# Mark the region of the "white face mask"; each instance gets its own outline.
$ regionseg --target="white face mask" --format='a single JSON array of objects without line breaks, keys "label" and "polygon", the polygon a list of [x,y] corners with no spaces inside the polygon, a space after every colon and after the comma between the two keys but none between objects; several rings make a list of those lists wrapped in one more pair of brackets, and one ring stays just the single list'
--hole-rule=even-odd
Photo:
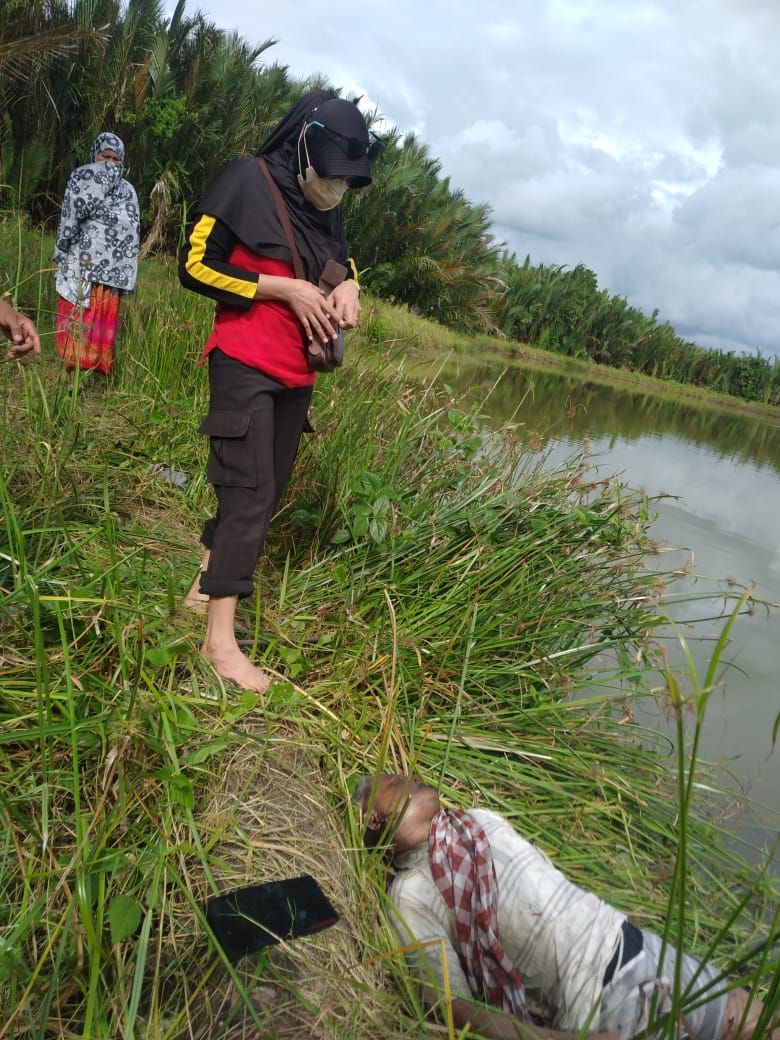
[{"label": "white face mask", "polygon": [[335,208],[341,201],[349,185],[346,179],[340,178],[321,178],[310,164],[306,169],[305,179],[300,173],[297,178],[303,194],[307,201],[320,211],[325,211]]},{"label": "white face mask", "polygon": [[301,139],[302,140],[306,157],[305,176],[299,173],[297,179],[306,200],[318,210],[325,211],[332,209],[339,205],[349,185],[348,181],[344,178],[324,178],[319,176],[311,164],[307,147],[304,126],[299,139],[299,155]]}]

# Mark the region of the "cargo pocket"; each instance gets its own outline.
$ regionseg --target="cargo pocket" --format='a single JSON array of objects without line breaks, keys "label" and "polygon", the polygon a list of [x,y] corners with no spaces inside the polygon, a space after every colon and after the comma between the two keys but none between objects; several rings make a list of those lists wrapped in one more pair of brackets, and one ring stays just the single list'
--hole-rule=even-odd
[{"label": "cargo pocket", "polygon": [[251,412],[242,412],[211,410],[200,424],[199,432],[210,437],[210,450],[207,471],[207,482],[216,485],[253,488],[257,486],[257,469],[255,447],[251,435]]}]

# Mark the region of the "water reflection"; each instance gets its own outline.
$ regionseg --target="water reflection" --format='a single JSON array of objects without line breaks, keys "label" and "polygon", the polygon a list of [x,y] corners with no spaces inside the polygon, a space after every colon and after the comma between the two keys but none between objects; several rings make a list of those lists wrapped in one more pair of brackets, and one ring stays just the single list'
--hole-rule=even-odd
[{"label": "water reflection", "polygon": [[[484,404],[481,410],[499,423],[513,420],[546,446],[552,465],[570,457],[587,441],[594,464],[602,474],[620,473],[625,482],[653,496],[672,496],[658,500],[653,535],[668,547],[680,547],[679,566],[690,563],[692,575],[674,586],[677,592],[708,593],[710,602],[678,603],[669,610],[681,625],[702,676],[723,623],[690,624],[705,614],[716,618],[723,609],[722,589],[729,578],[743,585],[754,583],[756,598],[780,604],[780,446],[777,423],[694,407],[644,394],[589,383],[544,371],[501,371],[488,367],[445,371],[440,378],[464,401],[474,397]],[[703,756],[725,764],[756,802],[770,809],[752,811],[734,823],[735,832],[745,841],[767,845],[777,836],[780,807],[780,748],[772,750],[773,727],[780,708],[777,675],[777,612],[760,610],[751,617],[740,617],[734,626],[721,688],[711,697],[705,726]],[[674,659],[682,660],[680,645],[672,639],[667,642]]]},{"label": "water reflection", "polygon": [[624,440],[631,441],[656,435],[704,444],[717,458],[751,463],[759,469],[770,468],[780,476],[780,425],[770,421],[685,405],[677,401],[624,389],[584,382],[580,377],[568,377],[545,371],[508,370],[502,374],[493,366],[445,370],[443,378],[464,394],[475,394],[481,399],[488,390],[490,415],[501,421],[513,419],[548,436],[569,439],[618,435]]}]

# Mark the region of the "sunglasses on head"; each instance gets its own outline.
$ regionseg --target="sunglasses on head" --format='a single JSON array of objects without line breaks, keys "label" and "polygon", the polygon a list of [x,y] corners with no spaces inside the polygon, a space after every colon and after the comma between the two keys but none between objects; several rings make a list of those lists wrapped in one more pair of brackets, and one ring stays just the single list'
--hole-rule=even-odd
[{"label": "sunglasses on head", "polygon": [[351,159],[357,159],[367,155],[370,162],[376,161],[386,148],[386,142],[373,131],[369,129],[369,143],[360,138],[350,137],[326,126],[319,121],[313,120],[307,124],[307,127],[315,127],[324,131],[328,134],[339,139],[346,154]]}]

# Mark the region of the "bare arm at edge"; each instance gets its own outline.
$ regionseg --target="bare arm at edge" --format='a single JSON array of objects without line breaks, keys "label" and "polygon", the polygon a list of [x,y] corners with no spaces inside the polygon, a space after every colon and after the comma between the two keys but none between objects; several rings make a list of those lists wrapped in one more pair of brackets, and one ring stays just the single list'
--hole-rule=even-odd
[{"label": "bare arm at edge", "polygon": [[[576,1040],[576,1034],[559,1031],[523,1022],[511,1015],[502,1011],[486,1008],[464,998],[455,998],[451,1004],[454,1023],[457,1028],[462,1029],[468,1025],[472,1031],[490,1040]],[[618,1040],[613,1034],[605,1033],[589,1034],[588,1040]]]}]

